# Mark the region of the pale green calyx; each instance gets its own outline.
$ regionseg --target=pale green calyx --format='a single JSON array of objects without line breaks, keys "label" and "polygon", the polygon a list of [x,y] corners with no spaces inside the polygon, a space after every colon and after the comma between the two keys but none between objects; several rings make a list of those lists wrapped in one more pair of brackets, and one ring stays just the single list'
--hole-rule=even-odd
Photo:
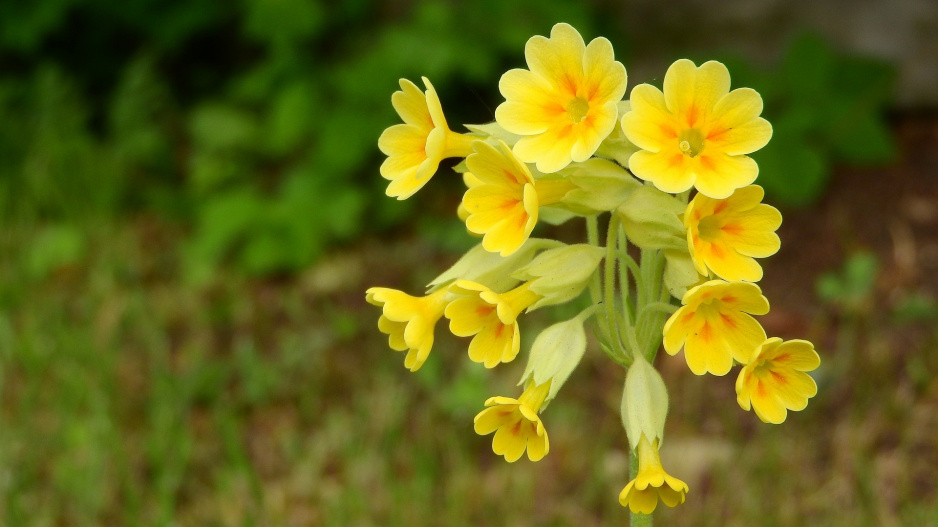
[{"label": "pale green calyx", "polygon": [[[595,154],[599,157],[613,160],[623,166],[628,166],[629,159],[631,155],[640,149],[628,140],[621,126],[616,125],[612,132],[600,145]],[[620,101],[617,105],[618,111],[617,122],[621,120],[624,114],[630,111],[630,101]]]},{"label": "pale green calyx", "polygon": [[660,443],[663,439],[664,427],[668,409],[668,393],[663,380],[658,372],[647,361],[639,352],[627,373],[621,404],[621,416],[631,449],[637,448],[642,434],[652,443],[657,439]]},{"label": "pale green calyx", "polygon": [[560,388],[578,365],[587,347],[586,333],[583,326],[584,320],[594,312],[595,308],[588,308],[572,319],[554,324],[543,330],[536,338],[530,351],[528,362],[519,385],[530,379],[538,386],[551,380],[550,388],[545,404],[554,398]]},{"label": "pale green calyx", "polygon": [[507,291],[520,283],[520,279],[512,277],[512,273],[531,262],[538,251],[559,247],[565,247],[563,243],[554,240],[535,238],[530,238],[516,251],[507,257],[502,257],[497,253],[486,251],[480,243],[473,247],[451,267],[428,284],[428,294],[458,279],[468,280],[482,284],[494,291]]},{"label": "pale green calyx", "polygon": [[673,196],[659,190],[649,183],[634,192],[629,197],[617,210],[628,238],[636,245],[644,249],[687,249],[686,231],[680,217],[686,206]]},{"label": "pale green calyx", "polygon": [[689,252],[686,247],[683,249],[667,249],[663,251],[666,263],[663,279],[666,287],[671,295],[675,298],[682,299],[687,290],[700,282],[702,277],[699,274],[694,265]]},{"label": "pale green calyx", "polygon": [[504,141],[508,146],[514,146],[522,136],[511,133],[506,130],[496,122],[492,122],[480,125],[473,125],[469,124],[465,125],[466,128],[475,133],[482,134],[490,137],[485,140],[491,139]]},{"label": "pale green calyx", "polygon": [[560,304],[576,298],[586,287],[593,273],[604,255],[604,249],[586,244],[575,244],[547,250],[535,257],[531,262],[514,272],[512,276],[521,281],[530,281],[530,291],[543,297],[527,309],[530,311],[548,305]]},{"label": "pale green calyx", "polygon": [[591,215],[614,210],[625,202],[633,192],[644,186],[626,170],[614,162],[598,158],[593,158],[580,163],[573,163],[558,173],[575,186],[574,190],[570,190],[556,206],[563,208],[580,215]]}]

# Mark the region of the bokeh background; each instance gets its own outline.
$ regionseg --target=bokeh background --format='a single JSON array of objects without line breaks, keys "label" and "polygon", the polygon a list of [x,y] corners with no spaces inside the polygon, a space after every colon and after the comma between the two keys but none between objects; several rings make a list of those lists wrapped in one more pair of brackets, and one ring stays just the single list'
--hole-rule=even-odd
[{"label": "bokeh background", "polygon": [[[723,59],[738,85],[759,89],[776,135],[757,155],[768,200],[783,211],[782,251],[766,261],[763,287],[774,308],[762,321],[770,335],[813,340],[822,356],[818,396],[781,426],[766,425],[736,405],[733,378],[694,377],[678,357],[657,360],[673,397],[663,458],[670,472],[691,484],[687,504],[655,514],[666,525],[938,525],[938,4],[930,0],[874,1],[611,1],[205,0],[7,0],[0,3],[0,526],[296,526],[625,525],[628,516],[615,497],[628,480],[625,437],[617,416],[623,374],[593,347],[545,416],[552,450],[542,462],[506,464],[472,428],[472,418],[489,395],[514,395],[523,360],[489,371],[465,359],[465,344],[438,328],[434,354],[418,373],[407,372],[375,326],[379,310],[364,303],[364,289],[378,284],[416,293],[474,243],[454,216],[462,184],[447,166],[415,197],[402,203],[385,197],[376,137],[397,120],[389,101],[400,77],[432,79],[453,127],[493,120],[499,74],[523,63],[524,41],[566,20],[588,39],[606,35],[629,72],[630,83],[659,82],[675,58]],[[526,336],[568,313],[556,308],[524,318]],[[576,242],[581,225],[540,232]]]}]

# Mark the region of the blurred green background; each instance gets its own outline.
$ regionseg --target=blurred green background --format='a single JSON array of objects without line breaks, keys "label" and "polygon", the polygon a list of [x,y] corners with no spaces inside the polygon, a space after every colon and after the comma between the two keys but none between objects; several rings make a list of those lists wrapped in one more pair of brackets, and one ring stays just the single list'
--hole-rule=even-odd
[{"label": "blurred green background", "polygon": [[[617,414],[622,378],[594,348],[545,416],[552,452],[540,463],[505,464],[472,429],[472,418],[491,394],[512,395],[524,361],[489,372],[465,359],[464,344],[438,328],[434,355],[417,374],[408,373],[376,328],[378,310],[364,303],[364,288],[379,284],[415,293],[474,243],[454,216],[462,182],[445,166],[422,193],[402,203],[385,197],[376,137],[397,119],[389,101],[399,78],[430,77],[453,127],[493,120],[499,74],[523,63],[524,41],[563,20],[587,37],[607,36],[630,73],[630,83],[659,82],[668,64],[680,57],[725,60],[737,85],[759,89],[776,132],[770,145],[756,155],[768,201],[784,210],[783,250],[767,264],[763,286],[774,307],[764,324],[771,335],[815,340],[823,359],[817,399],[776,428],[737,408],[731,378],[693,378],[678,359],[659,359],[674,400],[663,457],[671,472],[692,485],[686,505],[658,513],[662,523],[690,525],[938,525],[938,304],[938,129],[933,96],[908,105],[902,73],[907,64],[866,55],[790,19],[759,53],[669,9],[651,10],[646,3],[510,1],[453,2],[272,0],[10,0],[0,3],[0,526],[167,525],[622,525],[628,517],[615,498],[628,479],[625,439]],[[732,6],[746,35],[775,18]],[[556,311],[525,318],[527,336],[564,314]],[[544,233],[578,240],[579,226]],[[710,35],[697,47],[692,35]]]}]

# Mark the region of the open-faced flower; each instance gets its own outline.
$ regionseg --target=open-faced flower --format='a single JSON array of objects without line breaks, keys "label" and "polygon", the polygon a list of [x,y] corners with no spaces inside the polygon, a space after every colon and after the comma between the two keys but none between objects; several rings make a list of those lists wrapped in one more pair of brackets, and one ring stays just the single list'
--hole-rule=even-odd
[{"label": "open-faced flower", "polygon": [[389,346],[396,351],[406,351],[404,366],[413,371],[417,371],[425,361],[431,350],[434,339],[434,331],[437,321],[443,316],[448,288],[442,288],[424,297],[414,297],[397,290],[387,288],[373,287],[366,290],[366,301],[382,308],[382,314],[379,318],[378,324],[379,330],[389,336]]},{"label": "open-faced flower", "polygon": [[477,434],[486,435],[495,432],[492,445],[494,453],[504,456],[507,462],[515,462],[527,450],[528,458],[532,461],[539,461],[549,452],[549,442],[545,428],[538,414],[549,392],[551,381],[549,380],[543,384],[537,385],[530,381],[519,399],[504,397],[491,397],[485,403],[486,409],[474,417],[474,428]]},{"label": "open-faced flower", "polygon": [[632,513],[650,514],[656,509],[659,498],[667,507],[674,507],[684,502],[689,488],[687,484],[680,480],[669,475],[663,468],[658,450],[658,442],[657,438],[653,443],[642,433],[637,449],[639,460],[639,469],[636,478],[629,482],[619,495],[619,502],[623,507],[628,506]]},{"label": "open-faced flower", "polygon": [[450,330],[454,335],[464,337],[473,337],[468,350],[470,359],[484,364],[486,368],[491,368],[502,362],[509,362],[515,358],[520,348],[520,330],[516,319],[521,312],[539,300],[541,296],[531,292],[529,281],[505,293],[495,293],[484,285],[465,280],[458,280],[450,289],[457,297],[445,307],[445,315],[450,321]]},{"label": "open-faced flower", "polygon": [[787,410],[798,411],[805,409],[809,398],[817,394],[817,385],[811,376],[805,372],[816,370],[820,364],[820,359],[812,344],[804,340],[794,340],[783,342],[782,339],[773,337],[765,341],[757,350],[750,363],[743,368],[736,382],[737,400],[741,407],[748,411],[752,407],[759,418],[765,422],[776,424],[783,422],[787,416]]},{"label": "open-faced flower", "polygon": [[506,131],[523,136],[514,146],[514,152],[523,162],[536,163],[539,172],[552,173],[565,167],[572,161],[586,161],[615,127],[617,118],[617,104],[625,93],[627,81],[625,67],[615,60],[611,43],[606,38],[595,38],[587,46],[579,33],[571,25],[560,23],[552,27],[550,38],[534,35],[525,45],[525,57],[529,69],[512,69],[502,75],[498,88],[506,100],[496,110],[496,120]]},{"label": "open-faced flower", "polygon": [[453,157],[465,157],[471,152],[472,136],[455,133],[449,129],[437,94],[428,79],[422,78],[427,90],[424,94],[415,84],[406,79],[400,79],[401,90],[392,94],[392,104],[404,123],[389,127],[380,135],[378,143],[379,149],[388,157],[380,167],[381,176],[391,181],[385,194],[402,200],[408,198],[424,186],[435,173],[442,159]]},{"label": "open-faced flower", "polygon": [[513,155],[511,149],[499,139],[494,146],[478,140],[474,145],[474,153],[467,157],[467,166],[476,180],[463,196],[462,206],[468,214],[465,221],[468,230],[477,234],[483,234],[483,246],[486,250],[506,256],[517,250],[530,235],[537,221],[539,208],[560,201],[567,192],[576,187],[564,178],[543,179],[535,181],[529,169]]},{"label": "open-faced flower", "polygon": [[745,155],[764,147],[772,136],[772,126],[760,116],[763,106],[761,96],[750,88],[741,88],[729,92],[730,76],[725,66],[713,60],[696,67],[690,60],[680,59],[670,66],[664,78],[663,92],[648,84],[641,84],[633,88],[630,96],[631,110],[622,117],[621,124],[628,139],[641,149],[630,157],[629,168],[639,178],[650,181],[660,190],[671,193],[679,193],[694,187],[706,196],[717,199],[727,198],[735,189],[751,184],[758,175],[757,163]]},{"label": "open-faced flower", "polygon": [[687,230],[687,242],[696,269],[702,275],[714,274],[728,281],[758,281],[763,277],[762,267],[753,259],[771,256],[777,252],[781,242],[775,232],[781,224],[782,218],[778,210],[761,202],[764,193],[761,187],[752,185],[737,190],[728,198],[714,199],[698,193],[688,205],[684,217],[684,224]]},{"label": "open-faced flower", "polygon": [[717,375],[724,375],[730,371],[734,360],[747,365],[756,350],[767,338],[763,329],[749,314],[761,315],[769,312],[769,304],[757,285],[745,282],[728,283],[721,280],[711,280],[688,290],[682,298],[682,306],[668,319],[663,330],[665,351],[674,356],[683,347],[687,363],[693,374],[702,375],[708,372]]}]

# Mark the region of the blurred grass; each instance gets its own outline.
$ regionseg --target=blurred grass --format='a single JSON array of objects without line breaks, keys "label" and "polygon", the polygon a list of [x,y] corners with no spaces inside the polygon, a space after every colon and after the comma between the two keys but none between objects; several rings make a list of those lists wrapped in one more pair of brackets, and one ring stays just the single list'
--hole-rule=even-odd
[{"label": "blurred grass", "polygon": [[[379,283],[414,290],[454,256],[412,239],[366,243],[330,257],[296,277],[273,280],[248,279],[225,272],[200,290],[181,282],[179,232],[162,222],[144,218],[121,226],[103,222],[87,232],[87,249],[53,266],[44,278],[25,278],[33,230],[5,230],[0,253],[0,423],[0,524],[15,526],[72,525],[622,525],[627,516],[615,498],[628,479],[625,440],[617,415],[621,376],[594,348],[544,416],[551,440],[551,453],[541,462],[508,464],[490,451],[490,437],[475,436],[471,419],[491,394],[511,395],[522,364],[510,364],[491,372],[465,360],[465,345],[438,328],[438,342],[425,368],[411,375],[374,327],[377,313],[361,299],[364,286]],[[906,326],[896,328],[874,311],[857,319],[853,348],[832,354],[820,344],[825,361],[817,376],[821,391],[804,412],[792,414],[782,428],[765,425],[737,407],[731,379],[689,376],[680,360],[663,357],[660,363],[674,401],[663,453],[666,466],[691,484],[687,504],[657,513],[662,524],[701,525],[937,525],[938,409],[938,337],[933,324],[909,333]],[[892,360],[893,338],[914,334],[902,362]],[[550,322],[542,316],[525,319],[527,335]],[[829,343],[827,321],[805,337]]]}]

